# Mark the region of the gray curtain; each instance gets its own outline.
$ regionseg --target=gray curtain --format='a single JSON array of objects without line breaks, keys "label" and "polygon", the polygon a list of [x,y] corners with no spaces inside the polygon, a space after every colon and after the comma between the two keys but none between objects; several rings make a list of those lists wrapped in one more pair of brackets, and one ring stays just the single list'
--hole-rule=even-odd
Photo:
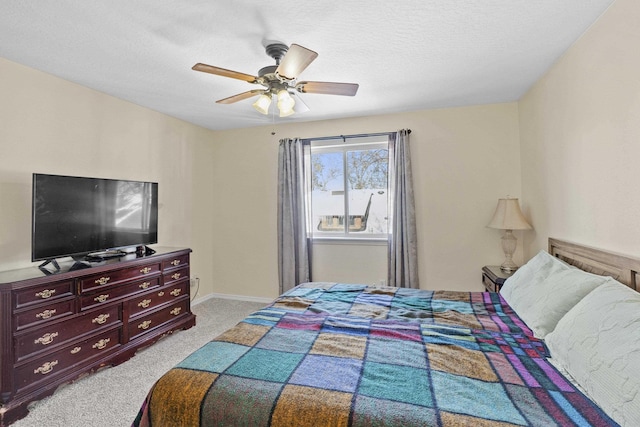
[{"label": "gray curtain", "polygon": [[309,166],[309,156],[304,154],[308,147],[299,139],[281,139],[279,147],[278,174],[278,248],[279,280],[280,294],[301,283],[311,281],[311,243],[307,232],[308,228],[310,211],[306,205],[306,197],[305,184],[311,181],[304,178]]},{"label": "gray curtain", "polygon": [[389,143],[389,212],[388,261],[388,285],[393,286],[419,289],[417,247],[417,239],[414,200],[409,142],[410,130],[401,130],[390,136]]}]

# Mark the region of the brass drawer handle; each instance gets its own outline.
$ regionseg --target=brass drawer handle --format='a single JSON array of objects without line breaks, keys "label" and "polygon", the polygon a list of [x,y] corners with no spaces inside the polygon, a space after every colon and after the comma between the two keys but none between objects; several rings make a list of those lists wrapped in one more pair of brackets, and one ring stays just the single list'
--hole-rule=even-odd
[{"label": "brass drawer handle", "polygon": [[159,291],[157,295],[160,297],[164,296],[164,291]]},{"label": "brass drawer handle", "polygon": [[92,320],[92,323],[96,324],[104,324],[110,316],[109,314],[100,314],[100,315]]},{"label": "brass drawer handle", "polygon": [[176,273],[172,275],[171,278],[175,280],[179,279],[181,277],[181,273]]},{"label": "brass drawer handle", "polygon": [[178,259],[174,260],[170,263],[170,264],[174,266],[178,266],[179,265],[181,261]]},{"label": "brass drawer handle", "polygon": [[141,273],[146,274],[152,271],[152,268],[148,267],[145,267],[140,270]]},{"label": "brass drawer handle", "polygon": [[94,298],[94,301],[98,302],[102,302],[101,303],[105,301],[109,298],[109,294],[103,294]]},{"label": "brass drawer handle", "polygon": [[181,292],[181,289],[179,288],[177,288],[173,290],[169,293],[175,297],[179,296]]},{"label": "brass drawer handle", "polygon": [[41,337],[35,340],[34,339],[34,344],[38,344],[47,345],[53,342],[55,337],[59,336],[58,332],[53,332],[55,333],[47,333]]},{"label": "brass drawer handle", "polygon": [[102,339],[97,342],[98,343],[93,344],[92,348],[97,349],[104,349],[110,341],[110,338],[106,338],[108,339]]},{"label": "brass drawer handle", "polygon": [[171,314],[175,316],[179,315],[181,311],[181,307],[178,307],[174,308],[174,309],[170,311],[170,315]]},{"label": "brass drawer handle", "polygon": [[140,307],[145,308],[149,307],[150,304],[152,300],[148,299],[145,299],[138,303],[139,308]]},{"label": "brass drawer handle", "polygon": [[50,298],[52,295],[56,293],[56,290],[51,290],[45,289],[47,290],[44,290],[35,294],[35,296],[44,299]]},{"label": "brass drawer handle", "polygon": [[34,370],[34,374],[40,373],[40,374],[44,375],[49,373],[54,369],[52,368],[58,364],[58,360],[55,360],[50,362],[46,362],[41,366]]},{"label": "brass drawer handle", "polygon": [[147,289],[151,284],[151,282],[144,282],[139,285],[140,290],[141,289]]},{"label": "brass drawer handle", "polygon": [[95,279],[95,283],[100,285],[104,285],[108,283],[110,279],[110,277],[102,277],[96,280]]},{"label": "brass drawer handle", "polygon": [[148,329],[151,324],[151,321],[147,320],[139,324],[138,327],[140,329],[144,329],[144,330]]},{"label": "brass drawer handle", "polygon": [[46,310],[40,313],[36,314],[36,318],[48,319],[48,318],[52,317],[52,315],[56,313],[57,310],[53,309],[55,310]]},{"label": "brass drawer handle", "polygon": [[81,347],[75,347],[69,352],[72,354],[76,354],[81,351]]}]

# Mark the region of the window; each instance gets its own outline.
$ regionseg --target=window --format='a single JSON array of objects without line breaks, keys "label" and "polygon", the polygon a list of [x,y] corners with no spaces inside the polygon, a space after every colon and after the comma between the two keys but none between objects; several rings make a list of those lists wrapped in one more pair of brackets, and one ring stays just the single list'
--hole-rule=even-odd
[{"label": "window", "polygon": [[388,186],[387,182],[388,164],[388,135],[381,136],[323,140],[311,140],[310,160],[311,170],[311,200],[312,232],[314,238],[341,238],[360,239],[387,238]]}]

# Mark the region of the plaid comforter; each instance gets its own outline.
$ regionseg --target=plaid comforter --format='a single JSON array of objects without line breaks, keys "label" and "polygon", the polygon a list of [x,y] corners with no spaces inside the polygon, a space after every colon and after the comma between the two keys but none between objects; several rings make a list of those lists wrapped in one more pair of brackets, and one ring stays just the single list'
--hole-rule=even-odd
[{"label": "plaid comforter", "polygon": [[616,425],[603,412],[573,386],[546,361],[546,348],[511,310],[498,294],[457,292],[444,292],[322,283],[301,285],[282,296],[269,306],[253,314],[191,355],[163,376],[150,392],[133,426],[348,426],[524,426]]}]

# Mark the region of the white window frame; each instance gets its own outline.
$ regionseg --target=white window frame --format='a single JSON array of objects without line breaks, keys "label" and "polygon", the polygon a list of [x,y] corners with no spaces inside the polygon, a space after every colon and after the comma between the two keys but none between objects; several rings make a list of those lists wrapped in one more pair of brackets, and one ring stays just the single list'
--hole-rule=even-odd
[{"label": "white window frame", "polygon": [[[344,214],[345,218],[349,218],[349,189],[346,152],[364,149],[389,149],[388,134],[379,134],[381,135],[369,136],[365,135],[356,137],[342,138],[309,139],[310,145],[310,149],[309,156],[316,153],[330,153],[343,152],[344,208]],[[350,244],[354,243],[363,244],[378,244],[387,245],[388,233],[348,233],[348,225],[345,225],[344,230],[340,232],[316,231],[317,224],[311,223],[311,237],[314,242],[323,243],[339,243]],[[386,193],[387,199],[387,217],[388,215],[389,203],[388,199],[389,195],[388,180],[387,181]],[[309,207],[313,202],[311,192],[308,195]],[[311,188],[310,182],[307,188]],[[306,177],[311,180],[311,176]]]}]

